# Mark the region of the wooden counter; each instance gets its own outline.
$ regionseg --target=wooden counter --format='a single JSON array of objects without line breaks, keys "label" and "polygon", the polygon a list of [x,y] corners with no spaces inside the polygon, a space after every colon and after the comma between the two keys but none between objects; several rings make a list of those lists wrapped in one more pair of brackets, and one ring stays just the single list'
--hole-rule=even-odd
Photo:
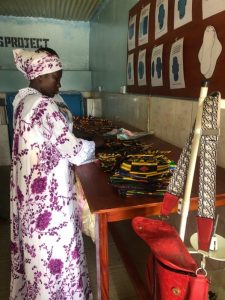
[{"label": "wooden counter", "polygon": [[[86,197],[91,211],[96,217],[96,250],[97,272],[98,299],[109,299],[108,249],[108,223],[127,219],[131,219],[136,216],[144,216],[159,215],[163,197],[130,197],[128,198],[119,196],[117,191],[113,186],[108,183],[108,176],[97,163],[91,163],[76,167],[75,171],[80,180]],[[163,141],[153,136],[149,136],[142,139],[146,142],[153,144],[153,147],[160,150],[170,150],[171,152],[167,154],[168,158],[178,161],[181,149]],[[225,205],[225,169],[218,167],[217,170],[217,189],[216,206],[221,206]],[[127,267],[131,274],[133,283],[136,289],[139,300],[140,299],[146,300],[147,295],[142,284],[136,276],[134,271],[128,266]],[[192,191],[190,209],[195,211],[197,208],[198,182],[198,171],[195,175]],[[120,242],[119,237],[118,237],[116,242],[120,244]],[[195,169],[198,170],[198,164]],[[120,245],[118,246],[122,249]]]}]

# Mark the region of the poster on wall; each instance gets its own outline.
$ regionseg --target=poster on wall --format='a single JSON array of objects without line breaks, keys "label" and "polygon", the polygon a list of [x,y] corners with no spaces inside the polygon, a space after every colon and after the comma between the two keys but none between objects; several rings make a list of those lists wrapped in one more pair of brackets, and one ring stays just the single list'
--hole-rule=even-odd
[{"label": "poster on wall", "polygon": [[192,0],[175,0],[174,5],[174,29],[178,28],[192,21]]},{"label": "poster on wall", "polygon": [[128,51],[129,51],[135,48],[135,43],[136,27],[136,16],[137,15],[133,16],[129,19],[128,32]]},{"label": "poster on wall", "polygon": [[148,4],[148,5],[142,8],[140,16],[139,25],[138,43],[138,45],[142,45],[146,43],[148,43],[149,33],[149,20],[150,8],[150,4]]},{"label": "poster on wall", "polygon": [[133,69],[134,63],[134,55],[133,53],[129,55],[128,54],[127,69],[127,85],[134,85],[134,67]]},{"label": "poster on wall", "polygon": [[[219,90],[223,98],[225,97],[225,81],[224,77],[225,71],[225,58],[224,54],[225,44],[225,0],[138,0],[129,11],[129,16],[130,24],[135,22],[134,16],[136,16],[136,35],[135,48],[127,52],[127,56],[133,52],[133,66],[134,84],[127,87],[127,92],[134,93],[179,97],[198,98],[199,94],[199,85],[203,79],[210,79],[210,92],[214,90]],[[139,52],[146,48],[146,62]],[[149,9],[148,30],[147,27],[148,4],[150,4]],[[131,68],[126,71],[131,73]],[[147,29],[148,31],[148,43],[147,40]],[[127,74],[127,77],[132,75]]]},{"label": "poster on wall", "polygon": [[145,49],[141,51],[140,50],[138,57],[138,66],[137,70],[138,74],[138,85],[141,86],[146,85],[146,49]]},{"label": "poster on wall", "polygon": [[202,45],[201,46],[198,54],[198,58],[200,63],[200,71],[204,76],[207,79],[211,78],[215,69],[217,61],[222,51],[222,45],[219,40],[215,29],[213,26],[207,26],[204,33]]},{"label": "poster on wall", "polygon": [[202,0],[202,7],[203,19],[205,19],[209,17],[225,10],[225,1],[223,0]]},{"label": "poster on wall", "polygon": [[183,65],[183,44],[184,38],[181,38],[172,44],[170,55],[170,75],[169,73],[170,80],[170,89],[176,89],[185,88],[184,76]]},{"label": "poster on wall", "polygon": [[156,39],[167,33],[168,29],[168,0],[157,0],[156,4],[155,15],[155,39]]},{"label": "poster on wall", "polygon": [[151,61],[151,85],[154,86],[162,86],[163,84],[163,73],[162,75],[163,67],[163,63],[162,59],[163,51],[163,44],[153,48],[152,52]]}]

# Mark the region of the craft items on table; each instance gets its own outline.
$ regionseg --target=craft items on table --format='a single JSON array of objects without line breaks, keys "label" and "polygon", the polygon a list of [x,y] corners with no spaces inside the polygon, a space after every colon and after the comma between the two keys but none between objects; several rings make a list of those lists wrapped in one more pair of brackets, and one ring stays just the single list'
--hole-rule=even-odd
[{"label": "craft items on table", "polygon": [[115,128],[110,131],[104,134],[104,136],[116,136],[117,139],[122,140],[127,140],[136,139],[144,136],[149,135],[149,134],[150,133],[141,131],[139,132],[134,132],[127,129],[122,128],[116,129],[118,128]]},{"label": "craft items on table", "polygon": [[110,172],[109,182],[118,189],[119,194],[123,196],[138,196],[153,195],[160,196],[165,193],[170,178],[175,167],[175,163],[169,159],[168,159],[166,155],[169,151],[161,151],[153,149],[151,145],[147,145],[139,141],[130,141],[110,140],[106,143],[104,151],[98,153],[98,157],[100,164],[104,171]]},{"label": "craft items on table", "polygon": [[115,127],[110,120],[102,118],[89,116],[90,117],[86,117],[74,116],[73,119],[73,123],[74,129],[85,133],[94,134],[103,134],[111,130]]},{"label": "craft items on table", "polygon": [[143,154],[135,154],[127,155],[119,167],[109,179],[110,183],[117,188],[120,195],[125,196],[144,196],[149,195],[162,196],[166,191],[170,178],[175,167],[175,163],[166,157],[165,152],[156,150],[150,150]]},{"label": "craft items on table", "polygon": [[105,140],[104,150],[103,148],[102,151],[97,154],[97,158],[99,159],[102,169],[107,172],[112,172],[116,170],[127,155],[134,153],[142,153],[148,149],[151,148],[151,145],[147,145],[139,141],[133,141],[135,140],[129,141],[125,141],[114,139],[107,139],[109,140]]},{"label": "craft items on table", "polygon": [[116,128],[110,120],[94,117],[78,117],[74,117],[74,129],[83,133],[87,133],[91,135],[103,134],[105,138],[105,143],[103,148],[96,155],[100,163],[101,168],[106,172],[110,172],[109,182],[118,189],[119,194],[125,196],[138,196],[151,195],[162,196],[166,191],[175,163],[166,157],[166,152],[153,149],[152,145],[143,143],[143,142],[137,139],[149,134],[146,132],[133,132],[127,129],[121,128]]}]

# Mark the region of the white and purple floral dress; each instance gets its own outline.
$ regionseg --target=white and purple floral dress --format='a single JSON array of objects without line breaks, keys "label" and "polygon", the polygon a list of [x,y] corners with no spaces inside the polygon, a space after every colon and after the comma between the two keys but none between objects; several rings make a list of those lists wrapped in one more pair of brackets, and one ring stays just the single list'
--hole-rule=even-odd
[{"label": "white and purple floral dress", "polygon": [[74,187],[74,179],[72,165],[79,165],[94,158],[95,146],[94,142],[78,139],[71,133],[66,119],[60,111],[54,99],[42,95],[37,91],[31,88],[26,88],[19,91],[13,103],[14,107],[14,138],[12,156],[11,185],[11,253],[12,260],[10,300],[16,299],[21,300],[68,300],[93,299],[89,283],[88,273],[85,259],[79,214]]}]

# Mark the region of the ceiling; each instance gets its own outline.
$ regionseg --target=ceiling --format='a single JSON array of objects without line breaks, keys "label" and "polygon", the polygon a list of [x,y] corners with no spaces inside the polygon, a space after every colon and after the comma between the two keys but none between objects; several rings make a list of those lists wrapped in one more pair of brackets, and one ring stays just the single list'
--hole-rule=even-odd
[{"label": "ceiling", "polygon": [[29,17],[33,17],[40,18],[38,17],[46,18],[50,18],[63,20],[80,21],[91,21],[93,17],[101,8],[106,1],[107,0],[0,0],[0,15],[3,16]]}]

